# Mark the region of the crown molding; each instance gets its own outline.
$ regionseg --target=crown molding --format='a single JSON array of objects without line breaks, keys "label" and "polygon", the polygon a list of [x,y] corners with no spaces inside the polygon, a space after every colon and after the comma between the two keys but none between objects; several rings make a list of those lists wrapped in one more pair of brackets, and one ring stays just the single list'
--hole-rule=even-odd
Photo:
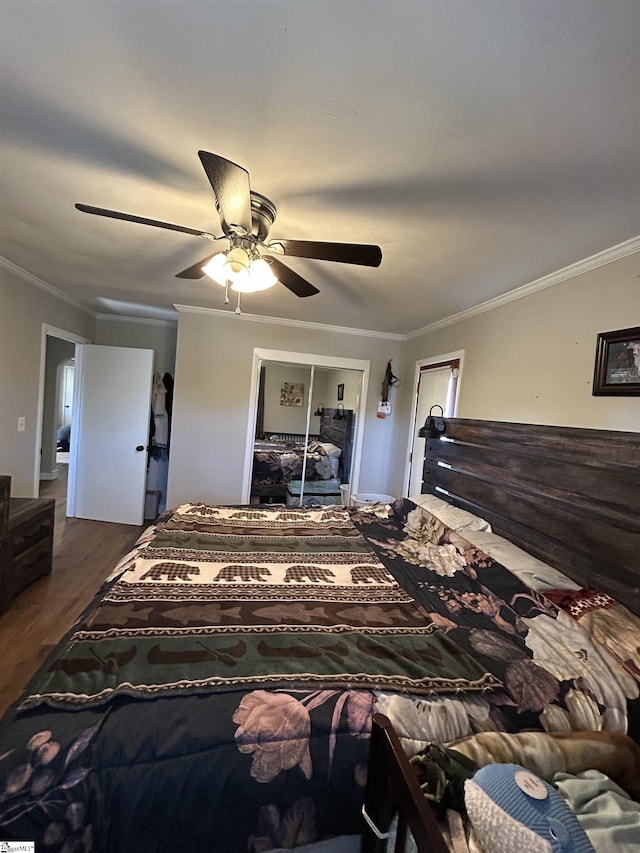
[{"label": "crown molding", "polygon": [[77,300],[43,280],[0,255],[0,266],[10,272],[49,294],[84,312],[93,318],[96,318],[96,313],[85,304]]},{"label": "crown molding", "polygon": [[430,333],[530,295],[574,277],[581,275],[640,251],[640,235],[639,235],[580,261],[576,262],[561,269],[478,305],[407,334],[404,340],[409,340]]},{"label": "crown molding", "polygon": [[[640,235],[630,239],[503,294],[464,311],[460,312],[408,333],[393,333],[346,327],[243,313],[239,315],[229,310],[174,304],[174,309],[180,313],[202,314],[235,320],[301,328],[312,330],[403,342],[428,334],[525,297],[575,277],[586,273],[640,251]],[[53,296],[86,313],[97,320],[125,322],[163,326],[174,326],[176,321],[98,313],[0,255],[0,266]]]},{"label": "crown molding", "polygon": [[236,316],[235,311],[174,304],[174,308],[180,313],[188,314],[202,314],[240,321],[262,323],[301,328],[317,331],[336,333],[396,341],[407,341],[407,336],[403,334],[383,332],[354,328],[336,326],[305,321],[293,320],[242,313]]},{"label": "crown molding", "polygon": [[237,315],[232,311],[174,304],[174,308],[180,313],[204,314],[238,320],[310,329],[320,331],[399,341],[407,341],[441,329],[525,297],[640,251],[640,235],[630,239],[533,281],[471,308],[447,317],[409,333],[392,333],[343,327],[248,314]]},{"label": "crown molding", "polygon": [[103,322],[112,322],[129,323],[139,325],[141,324],[146,325],[175,328],[177,325],[177,317],[175,320],[151,318],[100,313],[96,315],[96,320]]}]

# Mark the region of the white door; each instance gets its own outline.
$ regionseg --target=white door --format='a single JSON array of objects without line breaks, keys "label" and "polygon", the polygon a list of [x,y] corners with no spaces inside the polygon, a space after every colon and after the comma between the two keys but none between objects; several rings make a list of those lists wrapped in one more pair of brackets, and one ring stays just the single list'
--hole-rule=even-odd
[{"label": "white door", "polygon": [[[423,471],[426,439],[420,437],[417,432],[423,426],[432,406],[437,405],[442,406],[445,417],[450,417],[453,413],[455,401],[455,384],[452,380],[456,380],[458,375],[458,362],[436,365],[421,368],[418,382],[413,443],[411,454],[409,485],[409,496],[421,494],[422,488]],[[440,415],[440,411],[436,409],[433,414]]]},{"label": "white door", "polygon": [[75,517],[137,525],[143,524],[154,351],[145,349],[84,345],[78,347],[75,382],[78,391],[74,397],[74,424],[72,433],[67,514]]},{"label": "white door", "polygon": [[61,409],[59,415],[59,426],[63,426],[70,425],[72,421],[72,411],[73,399],[74,377],[75,369],[73,364],[64,364],[62,367],[62,381],[61,404]]}]

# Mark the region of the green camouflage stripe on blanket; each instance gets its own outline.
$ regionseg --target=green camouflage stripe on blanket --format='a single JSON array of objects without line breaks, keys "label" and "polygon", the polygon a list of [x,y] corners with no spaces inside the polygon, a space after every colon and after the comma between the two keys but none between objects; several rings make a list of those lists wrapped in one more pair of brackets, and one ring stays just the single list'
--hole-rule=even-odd
[{"label": "green camouflage stripe on blanket", "polygon": [[472,657],[461,650],[443,633],[381,636],[352,631],[335,634],[282,631],[278,633],[248,631],[238,634],[221,634],[202,637],[144,637],[75,642],[71,651],[51,663],[46,680],[22,705],[26,707],[42,702],[85,705],[103,702],[118,694],[137,696],[237,689],[254,689],[267,685],[272,688],[299,687],[322,684],[325,689],[351,687],[392,690],[423,695],[443,692],[476,691],[499,686],[499,681],[482,669]]}]

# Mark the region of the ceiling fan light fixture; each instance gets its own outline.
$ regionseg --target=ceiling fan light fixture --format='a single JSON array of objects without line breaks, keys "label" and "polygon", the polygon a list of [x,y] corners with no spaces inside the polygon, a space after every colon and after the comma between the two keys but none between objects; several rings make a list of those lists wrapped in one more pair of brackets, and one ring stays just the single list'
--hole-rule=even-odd
[{"label": "ceiling fan light fixture", "polygon": [[268,261],[263,258],[258,258],[251,262],[249,270],[249,283],[251,292],[265,290],[275,285],[278,281],[277,277],[273,272],[271,266]]},{"label": "ceiling fan light fixture", "polygon": [[204,273],[221,286],[225,287],[228,277],[226,269],[227,256],[222,252],[213,256],[202,269]]},{"label": "ceiling fan light fixture", "polygon": [[249,255],[246,250],[239,246],[236,246],[229,251],[226,258],[226,265],[228,268],[228,278],[235,280],[236,277],[241,277],[248,274],[250,260]]},{"label": "ceiling fan light fixture", "polygon": [[[381,263],[382,253],[379,246],[363,244],[322,242],[310,240],[281,240],[266,242],[277,213],[276,206],[266,197],[250,189],[249,173],[241,166],[221,156],[201,150],[198,155],[211,185],[223,233],[220,237],[209,232],[136,215],[77,203],[76,208],[82,212],[131,222],[195,236],[215,242],[224,238],[230,242],[230,250],[210,255],[177,274],[177,278],[194,280],[206,275],[228,291],[231,286],[237,293],[264,290],[278,282],[298,297],[308,297],[320,292],[315,286],[277,258],[264,259],[259,256],[258,246],[276,255],[376,267]],[[229,301],[225,293],[225,304]]]},{"label": "ceiling fan light fixture", "polygon": [[231,289],[236,292],[251,293],[267,289],[273,285],[271,284],[265,284],[255,280],[249,275],[238,280],[231,284]]},{"label": "ceiling fan light fixture", "polygon": [[255,292],[268,289],[277,283],[278,279],[274,274],[269,263],[261,257],[250,262],[248,253],[242,247],[234,247],[228,254],[220,253],[216,255],[201,269],[220,286],[224,286],[231,281],[231,288],[237,292]]}]

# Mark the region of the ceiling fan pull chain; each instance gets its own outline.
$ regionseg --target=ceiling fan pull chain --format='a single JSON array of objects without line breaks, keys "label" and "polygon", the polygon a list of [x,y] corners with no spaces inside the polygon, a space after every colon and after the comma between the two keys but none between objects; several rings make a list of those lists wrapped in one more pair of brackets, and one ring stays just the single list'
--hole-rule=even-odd
[{"label": "ceiling fan pull chain", "polygon": [[235,314],[238,315],[242,314],[240,306],[241,295],[241,292],[238,292],[238,301],[237,306],[235,310]]},{"label": "ceiling fan pull chain", "polygon": [[227,280],[225,284],[225,295],[224,304],[229,304],[229,280]]}]

